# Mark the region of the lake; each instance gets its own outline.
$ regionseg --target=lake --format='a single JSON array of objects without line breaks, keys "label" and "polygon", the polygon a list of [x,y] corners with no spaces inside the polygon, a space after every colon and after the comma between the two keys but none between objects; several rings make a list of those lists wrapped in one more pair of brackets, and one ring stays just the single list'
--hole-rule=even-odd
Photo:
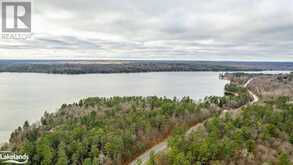
[{"label": "lake", "polygon": [[121,96],[157,96],[178,97],[189,96],[197,100],[211,95],[222,96],[224,92],[224,86],[228,81],[218,79],[218,72],[158,72],[156,73],[102,74],[68,75],[45,74],[29,73],[0,73],[0,124],[0,142],[7,141],[11,132],[27,120],[31,123],[38,121],[45,111],[50,112],[56,111],[64,103],[71,104],[69,103],[77,102],[82,98],[98,96],[100,97]]}]

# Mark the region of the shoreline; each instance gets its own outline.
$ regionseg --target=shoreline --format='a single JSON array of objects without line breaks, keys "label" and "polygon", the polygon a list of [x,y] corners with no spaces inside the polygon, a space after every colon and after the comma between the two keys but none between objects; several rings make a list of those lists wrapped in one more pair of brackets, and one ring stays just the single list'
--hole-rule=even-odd
[{"label": "shoreline", "polygon": [[6,74],[4,73],[13,74],[36,74],[55,75],[67,75],[72,76],[77,75],[93,75],[97,74],[102,75],[121,74],[134,74],[153,73],[182,73],[201,72],[205,72],[209,73],[213,72],[222,73],[238,73],[236,72],[245,73],[256,73],[271,74],[288,73],[293,72],[293,71],[289,70],[228,70],[230,71],[224,70],[215,71],[207,70],[200,70],[196,71],[154,71],[136,72],[118,72],[104,73],[100,72],[94,73],[76,73],[78,74],[63,73],[37,72],[1,72],[0,70],[0,74]]},{"label": "shoreline", "polygon": [[224,61],[149,61],[145,60],[141,61],[132,61],[128,60],[122,61],[104,61],[100,60],[94,61],[69,61],[65,60],[57,61],[51,60],[47,61],[37,60],[28,60],[24,61],[20,60],[11,60],[6,61],[0,60],[0,72],[40,73],[55,74],[68,74],[72,75],[79,74],[94,74],[99,73],[103,74],[120,73],[134,73],[157,72],[191,72],[204,71],[227,72],[232,72],[239,71],[243,72],[250,71],[264,71],[283,70],[281,71],[293,70],[293,62],[258,62]]}]

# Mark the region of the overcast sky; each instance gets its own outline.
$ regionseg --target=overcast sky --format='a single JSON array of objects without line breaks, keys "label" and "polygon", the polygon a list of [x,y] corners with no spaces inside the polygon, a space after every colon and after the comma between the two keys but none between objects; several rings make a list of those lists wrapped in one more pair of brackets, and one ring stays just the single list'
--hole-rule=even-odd
[{"label": "overcast sky", "polygon": [[57,59],[148,59],[213,60],[238,60],[253,61],[257,60],[274,61],[293,61],[293,0],[192,0],[186,1],[180,0],[56,0],[33,0],[32,30],[33,38],[23,41],[16,40],[10,41],[0,40],[0,50],[1,58]]}]

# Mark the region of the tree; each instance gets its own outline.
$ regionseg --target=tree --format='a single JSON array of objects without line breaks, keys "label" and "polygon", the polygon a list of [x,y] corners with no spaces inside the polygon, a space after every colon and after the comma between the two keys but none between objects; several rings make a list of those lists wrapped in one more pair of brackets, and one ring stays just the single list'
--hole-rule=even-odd
[{"label": "tree", "polygon": [[23,126],[23,129],[28,129],[29,127],[30,126],[28,121],[26,120]]},{"label": "tree", "polygon": [[58,147],[58,157],[56,165],[67,165],[68,163],[68,159],[65,152],[65,144],[62,142],[61,142]]},{"label": "tree", "polygon": [[39,164],[46,165],[51,165],[54,154],[53,155],[53,150],[48,144],[47,146],[48,142],[47,140],[43,140],[45,141],[40,141],[37,146],[37,153],[40,157],[41,158],[40,162],[42,162]]},{"label": "tree", "polygon": [[96,157],[95,156],[92,160],[92,165],[99,165],[99,159]]},{"label": "tree", "polygon": [[289,141],[292,145],[293,143],[293,134],[292,132],[290,136],[289,134]]},{"label": "tree", "polygon": [[91,148],[91,149],[90,153],[92,158],[94,158],[98,156],[99,155],[99,151],[96,145],[92,145]]},{"label": "tree", "polygon": [[287,154],[282,152],[279,156],[278,159],[278,163],[276,164],[281,165],[291,165],[290,161]]},{"label": "tree", "polygon": [[150,153],[150,158],[147,163],[147,165],[156,165],[155,160],[155,155],[153,151]]},{"label": "tree", "polygon": [[77,165],[80,164],[79,161],[79,154],[75,153],[74,153],[71,158],[72,163],[73,165]]},{"label": "tree", "polygon": [[85,165],[92,165],[91,159],[90,158],[86,158],[83,162],[82,164]]},{"label": "tree", "polygon": [[173,165],[188,165],[192,164],[188,158],[183,154],[185,153],[180,153],[178,154],[177,154],[173,163]]}]

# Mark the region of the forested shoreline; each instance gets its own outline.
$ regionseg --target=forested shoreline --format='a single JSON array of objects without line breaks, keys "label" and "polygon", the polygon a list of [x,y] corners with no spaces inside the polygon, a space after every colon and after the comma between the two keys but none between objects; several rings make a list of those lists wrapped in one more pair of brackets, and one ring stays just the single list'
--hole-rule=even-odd
[{"label": "forested shoreline", "polygon": [[[203,164],[263,164],[290,165],[293,160],[293,106],[292,102],[293,74],[283,74],[275,75],[235,73],[224,76],[232,82],[225,86],[225,93],[224,97],[209,96],[199,101],[195,101],[187,97],[181,99],[151,96],[152,97],[115,97],[107,98],[97,97],[82,99],[77,103],[65,104],[55,113],[45,113],[39,123],[30,124],[26,122],[12,133],[8,144],[3,145],[1,150],[10,150],[17,153],[27,153],[30,159],[28,164],[50,164],[65,165],[69,164],[84,165],[106,164],[107,165],[126,164],[151,147],[168,138],[168,150],[157,155],[151,155],[148,165],[167,165],[171,164],[178,165]],[[254,98],[249,94],[250,90],[261,96],[261,100],[252,105],[248,104]],[[186,136],[186,130],[199,123],[203,125]],[[246,87],[247,80],[252,80]],[[233,113],[236,109],[238,113]],[[226,115],[222,115],[224,111]]]},{"label": "forested shoreline", "polygon": [[20,127],[11,134],[10,143],[4,146],[3,148],[22,153],[28,153],[30,158],[29,164],[125,164],[150,147],[164,139],[176,128],[181,127],[189,127],[210,117],[219,113],[225,108],[234,108],[243,105],[251,99],[247,93],[247,90],[239,85],[233,84],[226,84],[226,91],[233,91],[222,97],[207,97],[201,101],[195,101],[187,97],[180,99],[161,98],[157,97],[123,97],[101,98],[90,98],[84,99],[77,103],[62,106],[58,112],[49,114],[45,113],[39,124],[34,123],[30,125],[27,121],[22,127]]},{"label": "forested shoreline", "polygon": [[237,62],[203,61],[151,61],[143,60],[139,61],[125,60],[0,60],[0,72],[15,72],[38,73],[63,74],[80,74],[103,73],[128,73],[151,72],[171,72],[194,71],[252,71],[275,70],[293,70],[293,63],[289,62]]}]

